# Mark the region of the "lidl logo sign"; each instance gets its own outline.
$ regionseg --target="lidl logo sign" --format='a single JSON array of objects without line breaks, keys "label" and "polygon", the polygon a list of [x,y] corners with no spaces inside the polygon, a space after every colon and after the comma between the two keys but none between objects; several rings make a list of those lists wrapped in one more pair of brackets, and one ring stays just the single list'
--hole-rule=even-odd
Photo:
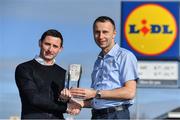
[{"label": "lidl logo sign", "polygon": [[138,7],[131,12],[128,17],[125,24],[125,35],[130,46],[135,50],[140,53],[150,55],[155,55],[160,54],[164,52],[170,48],[174,42],[177,34],[177,25],[173,15],[165,8],[159,5],[155,4],[146,4]]},{"label": "lidl logo sign", "polygon": [[124,21],[124,25],[123,30],[125,38],[126,41],[131,48],[133,50],[142,55],[149,56],[156,56],[164,53],[171,48],[175,41],[177,37],[178,32],[178,28],[175,17],[167,8],[159,4],[153,3],[145,3],[147,4],[143,4],[139,5],[130,11]]}]

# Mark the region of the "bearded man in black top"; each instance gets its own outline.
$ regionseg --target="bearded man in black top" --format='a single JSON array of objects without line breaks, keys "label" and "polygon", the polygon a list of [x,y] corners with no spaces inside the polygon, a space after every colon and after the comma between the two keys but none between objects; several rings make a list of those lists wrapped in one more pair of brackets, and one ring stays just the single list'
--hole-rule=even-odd
[{"label": "bearded man in black top", "polygon": [[63,47],[63,38],[60,32],[56,30],[52,29],[50,29],[43,33],[40,40],[39,39],[40,54],[35,57],[34,59],[23,63],[17,66],[15,73],[15,77],[17,86],[18,87],[22,105],[21,119],[64,119],[63,114],[64,113],[68,111],[70,111],[70,113],[77,114],[80,112],[80,106],[74,103],[68,102],[70,103],[58,101],[59,95],[59,91],[60,91],[64,88],[65,76],[66,70],[59,66],[55,63],[55,58],[57,54],[61,52]]}]

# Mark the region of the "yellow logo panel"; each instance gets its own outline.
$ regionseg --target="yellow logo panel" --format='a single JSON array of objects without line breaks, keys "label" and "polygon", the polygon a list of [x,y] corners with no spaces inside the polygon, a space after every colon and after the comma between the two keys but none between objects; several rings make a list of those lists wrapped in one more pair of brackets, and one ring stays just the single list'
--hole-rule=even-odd
[{"label": "yellow logo panel", "polygon": [[173,44],[176,38],[177,34],[177,27],[175,19],[173,15],[165,8],[164,7],[157,4],[144,4],[134,9],[128,16],[125,23],[125,29],[124,27],[125,32],[125,36],[128,43],[133,49],[139,53],[152,56],[154,55],[158,55],[168,50]]}]

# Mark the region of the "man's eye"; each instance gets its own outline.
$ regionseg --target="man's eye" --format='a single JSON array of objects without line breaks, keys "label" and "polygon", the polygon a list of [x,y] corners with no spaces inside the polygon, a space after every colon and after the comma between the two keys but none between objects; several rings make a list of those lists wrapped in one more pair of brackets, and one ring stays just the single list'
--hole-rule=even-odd
[{"label": "man's eye", "polygon": [[57,45],[53,45],[54,48],[58,48],[58,46]]},{"label": "man's eye", "polygon": [[43,43],[46,45],[51,45],[48,43]]}]

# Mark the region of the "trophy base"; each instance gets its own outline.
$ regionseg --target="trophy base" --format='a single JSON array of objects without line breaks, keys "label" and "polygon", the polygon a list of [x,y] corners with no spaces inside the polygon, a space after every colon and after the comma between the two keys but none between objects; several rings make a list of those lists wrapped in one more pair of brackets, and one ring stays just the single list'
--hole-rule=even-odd
[{"label": "trophy base", "polygon": [[74,101],[83,101],[85,99],[81,98],[73,97],[71,99]]},{"label": "trophy base", "polygon": [[69,84],[69,89],[72,88],[78,88],[79,86],[79,82],[77,81],[70,81]]}]

